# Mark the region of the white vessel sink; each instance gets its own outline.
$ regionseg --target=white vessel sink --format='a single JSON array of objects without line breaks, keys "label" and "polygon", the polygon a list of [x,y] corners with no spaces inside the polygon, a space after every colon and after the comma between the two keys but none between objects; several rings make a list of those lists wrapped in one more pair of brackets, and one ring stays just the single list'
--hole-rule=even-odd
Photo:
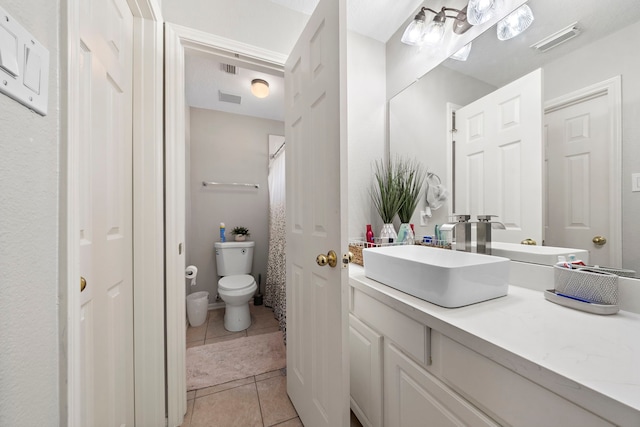
[{"label": "white vessel sink", "polygon": [[363,249],[365,276],[423,300],[448,308],[455,308],[480,302],[506,295],[508,290],[509,259],[493,256],[442,249],[416,245],[403,245]]},{"label": "white vessel sink", "polygon": [[494,242],[492,244],[492,255],[504,257],[508,258],[514,261],[518,261],[546,265],[553,265],[558,262],[558,256],[565,256],[567,259],[570,254],[576,255],[576,259],[582,261],[587,265],[589,262],[589,255],[588,251],[581,249],[577,249],[558,247],[530,245],[525,245],[514,243]]}]

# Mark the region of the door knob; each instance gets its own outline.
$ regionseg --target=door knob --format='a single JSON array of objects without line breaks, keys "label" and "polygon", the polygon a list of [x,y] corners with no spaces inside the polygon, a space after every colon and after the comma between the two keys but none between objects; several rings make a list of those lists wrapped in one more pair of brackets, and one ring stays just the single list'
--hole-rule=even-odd
[{"label": "door knob", "polygon": [[334,268],[337,264],[337,255],[335,251],[331,250],[330,250],[327,255],[321,254],[318,255],[316,259],[316,263],[320,266],[324,266],[328,264],[330,267]]},{"label": "door knob", "polygon": [[593,243],[598,246],[602,246],[606,244],[607,241],[605,237],[601,236],[595,236],[592,240]]},{"label": "door knob", "polygon": [[86,287],[87,283],[85,278],[81,276],[80,281],[80,290],[82,293]]}]

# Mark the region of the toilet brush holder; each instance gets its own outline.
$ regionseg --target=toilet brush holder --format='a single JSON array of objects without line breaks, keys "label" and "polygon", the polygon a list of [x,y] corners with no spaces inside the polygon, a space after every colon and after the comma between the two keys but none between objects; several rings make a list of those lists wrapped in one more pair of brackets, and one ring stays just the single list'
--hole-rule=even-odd
[{"label": "toilet brush holder", "polygon": [[258,306],[263,304],[263,296],[261,293],[261,274],[259,274],[258,277],[258,289],[257,293],[254,297],[254,306]]}]

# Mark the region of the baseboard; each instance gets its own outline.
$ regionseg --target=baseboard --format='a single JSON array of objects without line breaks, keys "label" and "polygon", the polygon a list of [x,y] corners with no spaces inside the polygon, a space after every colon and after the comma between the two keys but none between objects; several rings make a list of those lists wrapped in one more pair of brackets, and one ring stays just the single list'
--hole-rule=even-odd
[{"label": "baseboard", "polygon": [[225,303],[222,301],[217,302],[209,303],[208,308],[208,310],[224,308],[225,307]]}]

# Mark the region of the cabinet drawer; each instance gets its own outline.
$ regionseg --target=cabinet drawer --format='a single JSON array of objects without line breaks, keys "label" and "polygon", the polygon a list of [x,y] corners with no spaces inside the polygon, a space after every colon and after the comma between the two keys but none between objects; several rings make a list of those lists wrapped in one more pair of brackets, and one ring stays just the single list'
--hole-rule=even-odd
[{"label": "cabinet drawer", "polygon": [[428,334],[430,333],[430,329],[426,326],[404,315],[392,308],[384,304],[364,293],[354,288],[353,297],[353,314],[383,335],[390,338],[408,354],[415,358],[415,360],[425,365],[430,364],[429,356],[430,354]]},{"label": "cabinet drawer", "polygon": [[553,426],[574,427],[601,426],[613,426],[605,420],[474,351],[442,335],[434,333],[434,367],[441,372],[441,378],[495,419],[501,420],[501,424],[526,427]]}]

